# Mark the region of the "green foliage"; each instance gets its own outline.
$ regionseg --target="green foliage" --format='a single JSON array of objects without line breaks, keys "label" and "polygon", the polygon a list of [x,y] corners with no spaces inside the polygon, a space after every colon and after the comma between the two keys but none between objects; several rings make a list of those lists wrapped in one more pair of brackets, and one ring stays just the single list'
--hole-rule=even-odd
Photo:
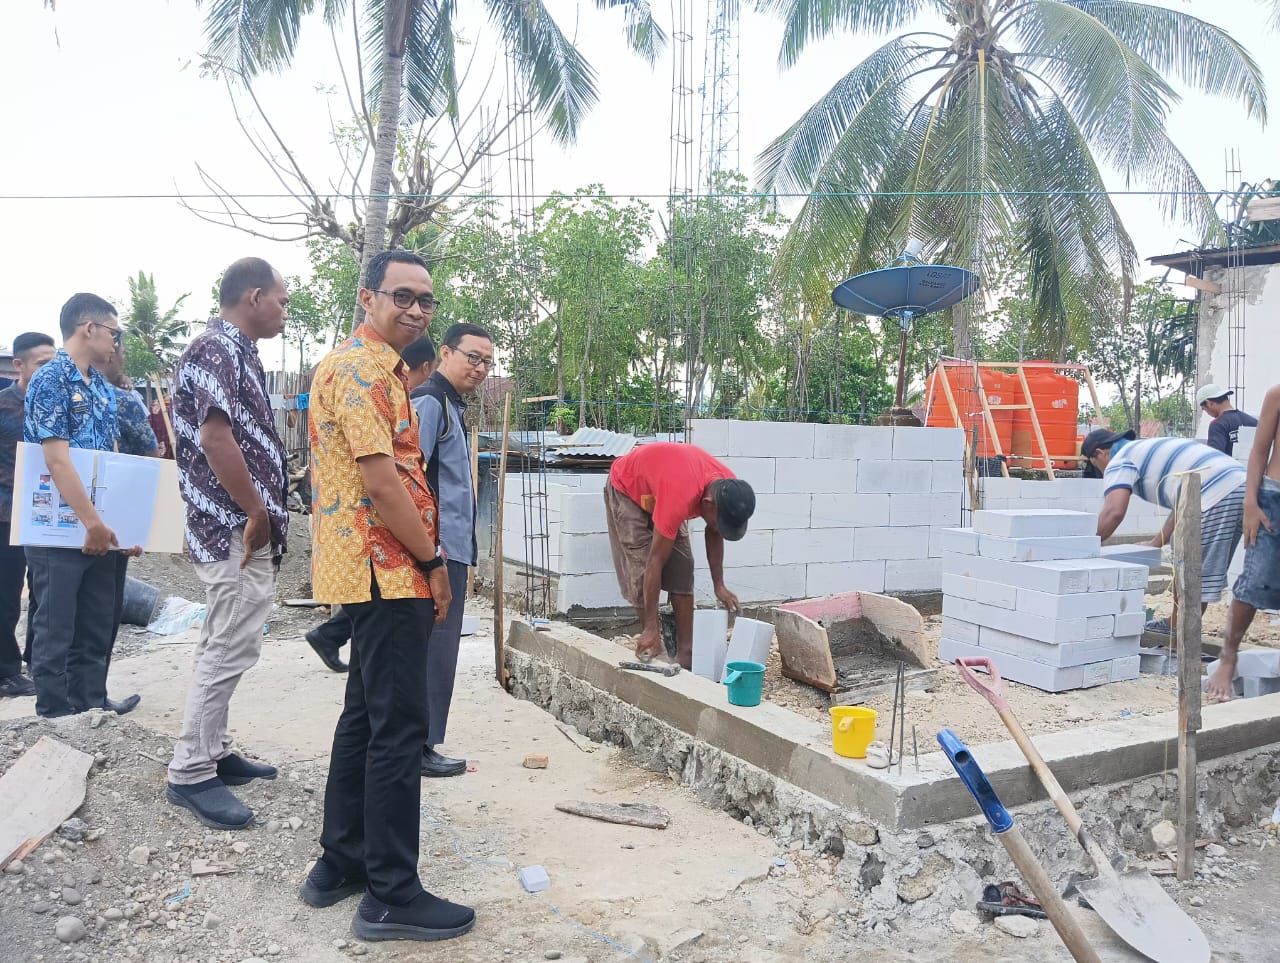
[{"label": "green foliage", "polygon": [[169,309],[161,312],[153,276],[140,271],[137,276],[129,278],[130,303],[122,318],[126,331],[124,336],[125,372],[132,378],[145,378],[157,374],[166,375],[171,372],[179,357],[184,346],[182,340],[189,332],[189,322],[178,317],[189,294],[182,294]]},{"label": "green foliage", "polygon": [[[764,191],[806,198],[779,252],[777,275],[815,296],[832,278],[881,267],[912,237],[924,241],[928,260],[975,266],[987,280],[998,275],[1002,253],[994,240],[1006,235],[1027,282],[1022,295],[1027,325],[1057,357],[1079,342],[1084,320],[1104,313],[1113,277],[1119,273],[1125,291],[1133,284],[1137,252],[1106,192],[1102,167],[1161,193],[1165,213],[1206,229],[1218,223],[1202,183],[1164,130],[1169,110],[1179,97],[1169,82],[1237,101],[1259,122],[1266,122],[1266,98],[1261,70],[1227,33],[1183,11],[1123,0],[1087,2],[977,0],[928,4],[915,0],[765,0],[784,20],[781,63],[788,67],[813,43],[843,30],[881,33],[901,31],[913,17],[939,7],[953,33],[908,32],[889,40],[853,68],[768,147],[759,160]],[[970,312],[956,311],[953,351],[966,356],[971,350]]]}]

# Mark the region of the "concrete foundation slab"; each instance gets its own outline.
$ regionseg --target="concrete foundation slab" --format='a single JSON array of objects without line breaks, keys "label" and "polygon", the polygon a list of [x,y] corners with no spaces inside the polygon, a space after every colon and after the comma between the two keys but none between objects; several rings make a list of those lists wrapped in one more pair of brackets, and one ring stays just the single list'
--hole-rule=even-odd
[{"label": "concrete foundation slab", "polygon": [[[941,752],[922,754],[918,774],[908,765],[902,772],[869,769],[863,762],[836,756],[831,748],[829,727],[767,702],[751,709],[729,706],[722,686],[685,672],[671,679],[617,669],[618,645],[558,622],[545,633],[513,621],[507,644],[507,664],[518,696],[535,702],[594,738],[630,747],[645,763],[697,788],[708,801],[745,812],[744,786],[779,803],[785,796],[796,811],[777,818],[811,821],[819,808],[832,807],[847,820],[866,819],[888,829],[907,829],[975,817],[972,799]],[[1068,793],[1167,773],[1169,759],[1176,758],[1177,713],[1169,712],[1036,736],[1035,743]],[[1280,742],[1280,694],[1205,706],[1197,750],[1206,772],[1219,759]],[[981,764],[1006,805],[1019,806],[1044,799],[1043,790],[1016,745],[1009,741],[981,746]]]}]

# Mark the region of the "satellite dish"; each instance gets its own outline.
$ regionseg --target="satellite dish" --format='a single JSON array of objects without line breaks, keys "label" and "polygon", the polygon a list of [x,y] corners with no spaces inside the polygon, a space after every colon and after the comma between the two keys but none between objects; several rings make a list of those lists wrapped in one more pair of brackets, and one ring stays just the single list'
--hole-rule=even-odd
[{"label": "satellite dish", "polygon": [[962,301],[980,289],[982,280],[973,272],[956,266],[920,263],[916,255],[919,247],[910,247],[892,266],[860,274],[843,282],[832,291],[832,300],[837,306],[855,313],[898,320],[901,328],[900,352],[894,410],[889,415],[890,423],[901,423],[908,419],[914,420],[905,406],[907,336],[914,318],[948,308]]}]

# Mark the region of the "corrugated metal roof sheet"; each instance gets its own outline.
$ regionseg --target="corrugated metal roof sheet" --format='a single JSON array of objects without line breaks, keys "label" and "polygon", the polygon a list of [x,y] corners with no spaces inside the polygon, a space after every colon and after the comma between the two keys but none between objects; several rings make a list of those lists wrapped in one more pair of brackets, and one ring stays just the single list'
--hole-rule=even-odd
[{"label": "corrugated metal roof sheet", "polygon": [[548,443],[548,450],[561,457],[586,458],[617,458],[627,454],[636,446],[638,439],[633,435],[619,433],[595,427],[583,427],[561,441]]}]

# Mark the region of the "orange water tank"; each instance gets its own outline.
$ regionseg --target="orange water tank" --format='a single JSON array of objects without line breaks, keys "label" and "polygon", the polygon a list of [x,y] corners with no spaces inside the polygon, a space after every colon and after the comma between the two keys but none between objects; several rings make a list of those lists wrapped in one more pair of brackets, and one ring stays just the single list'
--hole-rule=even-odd
[{"label": "orange water tank", "polygon": [[[1079,382],[1048,367],[1027,366],[1023,369],[1037,418],[1049,455],[1059,457],[1073,454],[1078,450],[1077,431],[1079,408]],[[1043,467],[1043,455],[1035,437],[1030,411],[1018,410],[1013,413],[1012,446],[1016,464],[1025,467]],[[1079,467],[1077,461],[1054,461],[1054,467],[1067,469]]]},{"label": "orange water tank", "polygon": [[[1015,411],[995,410],[991,412],[996,431],[996,438],[992,439],[989,427],[981,412],[981,405],[974,376],[975,369],[972,365],[940,363],[929,376],[927,383],[926,408],[926,425],[934,427],[963,427],[968,433],[976,422],[978,429],[978,458],[994,458],[998,453],[1008,455],[1012,449]],[[1022,404],[1022,390],[1016,375],[990,368],[981,368],[981,380],[989,405]],[[960,418],[957,422],[940,379],[944,374]]]}]

